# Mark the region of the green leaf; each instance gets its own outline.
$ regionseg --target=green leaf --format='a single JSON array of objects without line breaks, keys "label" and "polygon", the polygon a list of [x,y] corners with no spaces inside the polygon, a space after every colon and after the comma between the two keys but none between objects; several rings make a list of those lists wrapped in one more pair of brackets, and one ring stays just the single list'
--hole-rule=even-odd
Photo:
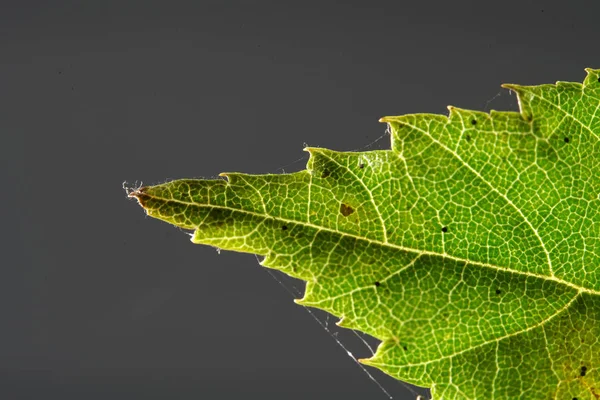
[{"label": "green leaf", "polygon": [[264,256],[263,265],[307,281],[305,296],[297,303],[322,309],[341,318],[340,325],[369,334],[383,341],[374,356],[361,362],[379,368],[397,379],[430,388],[435,399],[600,399],[600,145],[600,70],[588,69],[584,84],[563,82],[537,86],[503,85],[518,94],[520,112],[478,112],[449,107],[449,116],[418,114],[382,118],[391,128],[391,151],[340,152],[319,148],[306,148],[310,155],[306,170],[288,174],[249,175],[238,173],[223,174],[228,180],[179,180],[130,192],[151,216],[194,231],[192,242]]}]

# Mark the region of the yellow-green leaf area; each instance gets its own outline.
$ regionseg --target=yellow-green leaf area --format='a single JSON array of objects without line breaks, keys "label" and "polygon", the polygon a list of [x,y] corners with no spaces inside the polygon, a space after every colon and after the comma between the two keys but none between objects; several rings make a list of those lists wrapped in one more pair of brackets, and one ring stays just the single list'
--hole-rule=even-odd
[{"label": "yellow-green leaf area", "polygon": [[520,112],[481,112],[449,107],[449,115],[417,114],[381,118],[391,129],[391,150],[359,152],[338,152],[321,148],[306,148],[310,155],[306,170],[288,174],[251,175],[227,172],[225,179],[207,180],[184,179],[138,189],[132,193],[149,215],[194,232],[192,242],[264,256],[262,264],[306,281],[306,293],[299,303],[327,311],[340,318],[339,325],[370,334],[382,341],[374,357],[360,361],[378,368],[400,380],[431,388],[434,399],[600,399],[600,196],[600,70],[588,69],[584,82],[534,86],[504,85],[518,94]]}]

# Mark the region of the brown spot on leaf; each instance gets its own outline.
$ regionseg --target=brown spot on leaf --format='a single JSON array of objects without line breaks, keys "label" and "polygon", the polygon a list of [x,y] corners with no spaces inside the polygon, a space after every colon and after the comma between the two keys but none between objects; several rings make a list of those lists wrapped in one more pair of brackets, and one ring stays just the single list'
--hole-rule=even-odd
[{"label": "brown spot on leaf", "polygon": [[355,212],[354,207],[353,209],[350,205],[343,203],[341,203],[340,206],[340,213],[345,217],[346,217]]},{"label": "brown spot on leaf", "polygon": [[329,177],[331,173],[328,169],[324,169],[321,174],[321,178],[325,178]]}]

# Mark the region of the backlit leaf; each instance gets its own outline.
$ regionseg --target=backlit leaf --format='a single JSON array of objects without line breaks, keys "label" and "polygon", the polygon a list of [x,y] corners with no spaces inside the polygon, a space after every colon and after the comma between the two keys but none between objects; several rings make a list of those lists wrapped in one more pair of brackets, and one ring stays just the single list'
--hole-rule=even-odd
[{"label": "backlit leaf", "polygon": [[599,399],[600,389],[600,70],[590,70],[583,84],[562,82],[552,85],[528,86],[504,85],[518,94],[520,112],[479,112],[449,107],[449,116],[421,114],[382,118],[391,127],[391,150],[342,153],[321,148],[306,148],[310,153],[307,169],[296,173],[259,175],[227,173],[224,180],[178,180],[156,186],[144,187],[130,193],[151,216],[194,231],[192,242],[264,256],[263,265],[307,281],[306,293],[299,303],[327,311],[341,318],[340,325],[369,334],[383,341],[374,356],[361,362],[378,368],[398,379],[431,389],[435,399]]}]

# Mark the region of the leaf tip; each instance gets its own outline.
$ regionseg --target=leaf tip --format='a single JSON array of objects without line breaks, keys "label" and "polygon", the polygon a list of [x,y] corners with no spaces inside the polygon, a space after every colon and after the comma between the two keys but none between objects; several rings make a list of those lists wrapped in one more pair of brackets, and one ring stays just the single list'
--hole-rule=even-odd
[{"label": "leaf tip", "polygon": [[147,191],[148,187],[129,188],[124,186],[127,193],[127,197],[136,199],[138,203],[142,208],[146,208],[145,205],[150,196],[147,193]]}]

